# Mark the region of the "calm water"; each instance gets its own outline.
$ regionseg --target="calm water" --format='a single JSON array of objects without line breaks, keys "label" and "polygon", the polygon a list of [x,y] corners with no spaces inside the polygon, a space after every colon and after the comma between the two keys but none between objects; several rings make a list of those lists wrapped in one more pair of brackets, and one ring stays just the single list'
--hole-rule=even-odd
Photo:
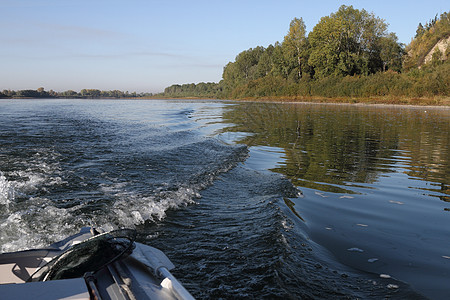
[{"label": "calm water", "polygon": [[122,227],[137,228],[139,241],[155,246],[166,252],[178,268],[173,272],[194,296],[201,299],[275,298],[308,299],[378,299],[386,297],[397,299],[446,299],[450,293],[450,109],[290,104],[242,103],[205,101],[45,100],[0,100],[0,251],[10,251],[46,245],[78,231],[81,226],[95,225],[107,230]]}]

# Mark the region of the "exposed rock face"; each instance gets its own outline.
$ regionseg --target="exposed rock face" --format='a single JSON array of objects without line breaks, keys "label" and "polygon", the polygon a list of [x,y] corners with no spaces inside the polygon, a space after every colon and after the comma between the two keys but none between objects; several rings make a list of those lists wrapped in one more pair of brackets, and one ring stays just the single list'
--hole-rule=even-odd
[{"label": "exposed rock face", "polygon": [[424,62],[424,64],[431,62],[433,54],[439,49],[439,50],[442,54],[442,59],[445,60],[448,58],[446,55],[447,48],[450,47],[450,35],[448,38],[440,40],[425,57]]}]

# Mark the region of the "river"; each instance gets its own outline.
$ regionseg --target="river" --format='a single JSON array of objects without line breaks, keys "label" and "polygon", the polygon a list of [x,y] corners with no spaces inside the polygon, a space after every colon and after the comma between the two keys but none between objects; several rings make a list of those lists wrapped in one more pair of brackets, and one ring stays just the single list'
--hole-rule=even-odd
[{"label": "river", "polygon": [[446,299],[450,291],[450,108],[316,104],[263,103],[201,100],[53,100],[0,100],[0,251],[4,252],[43,246],[77,232],[80,227],[93,225],[106,230],[125,227],[138,229],[138,241],[157,247],[165,252],[177,267],[173,273],[197,299],[251,299],[346,299],[350,298],[377,299],[388,297],[395,299]]}]

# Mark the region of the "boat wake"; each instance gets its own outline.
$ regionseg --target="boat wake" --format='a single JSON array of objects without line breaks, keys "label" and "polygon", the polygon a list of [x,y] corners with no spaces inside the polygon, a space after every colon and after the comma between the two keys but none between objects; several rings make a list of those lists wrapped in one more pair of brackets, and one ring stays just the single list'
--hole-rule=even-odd
[{"label": "boat wake", "polygon": [[[161,222],[165,218],[167,211],[174,210],[195,203],[200,196],[200,191],[211,184],[222,173],[227,171],[246,158],[247,147],[226,145],[216,139],[210,138],[168,149],[152,151],[149,149],[145,152],[141,150],[131,156],[120,151],[86,161],[66,164],[64,156],[52,153],[47,164],[30,160],[20,163],[27,166],[26,170],[3,171],[0,175],[0,251],[4,252],[15,251],[32,247],[41,247],[78,231],[81,226],[94,225],[105,230],[111,230],[123,227],[133,227],[147,223]],[[39,156],[43,157],[50,151],[40,151]],[[90,177],[86,178],[86,173],[90,173]]]},{"label": "boat wake", "polygon": [[[138,229],[137,241],[163,250],[178,268],[173,272],[196,298],[219,298],[228,299],[251,298],[329,299],[350,298],[378,299],[389,297],[420,299],[408,286],[392,278],[384,278],[352,269],[341,264],[332,255],[310,239],[308,225],[302,217],[302,211],[294,205],[301,200],[302,194],[288,179],[260,165],[273,162],[272,157],[255,155],[249,159],[249,148],[231,143],[238,133],[227,135],[219,131],[228,125],[221,124],[220,112],[216,113],[223,105],[196,103],[121,102],[108,108],[105,103],[98,102],[88,103],[64,102],[47,111],[48,107],[37,108],[0,121],[0,136],[5,143],[0,143],[0,252],[6,252],[43,247],[76,233],[83,227],[92,226],[108,231],[124,227]],[[270,160],[261,163],[261,157]],[[273,156],[283,155],[273,152]]]}]

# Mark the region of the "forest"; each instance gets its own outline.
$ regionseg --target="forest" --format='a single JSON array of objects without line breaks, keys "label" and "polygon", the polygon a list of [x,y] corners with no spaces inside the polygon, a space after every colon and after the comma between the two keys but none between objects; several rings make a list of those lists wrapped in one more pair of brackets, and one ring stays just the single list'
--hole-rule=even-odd
[{"label": "forest", "polygon": [[128,91],[124,92],[119,90],[103,91],[96,89],[83,89],[79,92],[74,91],[70,90],[62,92],[56,92],[52,90],[46,91],[42,86],[36,90],[30,90],[32,89],[15,91],[13,90],[4,90],[0,92],[0,98],[81,98],[86,99],[107,98],[111,98],[115,99],[122,98],[148,98],[154,95],[151,93],[138,93],[134,92],[130,93]]},{"label": "forest", "polygon": [[429,54],[437,42],[450,38],[450,14],[444,13],[432,19],[424,25],[419,24],[414,38],[408,46],[399,43],[396,34],[387,30],[388,24],[382,19],[366,11],[343,5],[338,11],[322,18],[308,34],[303,18],[294,18],[290,23],[288,31],[282,41],[266,47],[259,46],[243,51],[236,56],[235,61],[229,63],[224,67],[222,79],[219,83],[178,84],[167,87],[160,97],[193,97],[239,99],[330,99],[380,99],[396,101],[403,99],[425,98],[430,100],[432,104],[439,104],[443,101],[447,101],[450,93],[450,63],[447,58],[450,54],[450,47],[446,47],[444,52],[437,50],[429,58]]}]

